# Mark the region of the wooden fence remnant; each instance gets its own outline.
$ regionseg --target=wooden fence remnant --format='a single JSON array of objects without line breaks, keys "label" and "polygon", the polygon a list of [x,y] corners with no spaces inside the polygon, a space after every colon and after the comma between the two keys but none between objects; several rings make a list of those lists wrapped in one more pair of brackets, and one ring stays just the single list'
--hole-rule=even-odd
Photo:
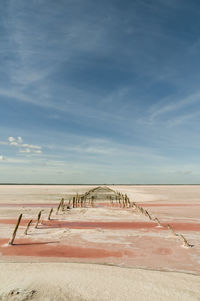
[{"label": "wooden fence remnant", "polygon": [[17,221],[14,231],[11,238],[9,242],[10,245],[13,245],[14,243],[14,242],[18,228],[22,217],[22,214],[20,214]]},{"label": "wooden fence remnant", "polygon": [[53,212],[53,208],[51,208],[48,216],[48,220],[52,219],[51,218],[52,212]]},{"label": "wooden fence remnant", "polygon": [[37,228],[41,217],[42,212],[41,210],[38,214],[38,215],[36,223],[35,228]]},{"label": "wooden fence remnant", "polygon": [[75,208],[75,200],[76,202],[75,197],[73,197],[73,202],[72,200],[73,204],[73,208]]},{"label": "wooden fence remnant", "polygon": [[177,235],[174,230],[171,226],[171,225],[168,224],[167,226],[169,231],[170,230],[173,236],[177,236]]},{"label": "wooden fence remnant", "polygon": [[28,223],[25,231],[24,234],[27,235],[28,233],[29,228],[33,220],[31,219]]},{"label": "wooden fence remnant", "polygon": [[57,215],[62,205],[62,200],[61,200],[57,208],[56,215]]},{"label": "wooden fence remnant", "polygon": [[157,217],[153,220],[157,221],[159,227],[162,227],[162,225]]},{"label": "wooden fence remnant", "polygon": [[180,234],[179,236],[182,240],[185,247],[190,248],[188,247],[192,247],[192,245],[190,245],[183,235]]},{"label": "wooden fence remnant", "polygon": [[152,220],[152,218],[148,211],[146,209],[145,211],[145,215],[150,219],[148,220]]}]

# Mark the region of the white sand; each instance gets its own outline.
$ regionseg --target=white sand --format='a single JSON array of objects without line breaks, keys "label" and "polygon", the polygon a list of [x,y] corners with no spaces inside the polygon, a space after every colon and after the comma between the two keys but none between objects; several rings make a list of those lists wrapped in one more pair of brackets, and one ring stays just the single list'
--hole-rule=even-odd
[{"label": "white sand", "polygon": [[[132,269],[88,264],[58,263],[0,263],[0,300],[41,300],[45,301],[49,300],[71,300],[93,300],[97,301],[126,300],[139,300],[143,301],[151,300],[166,301],[171,300],[176,301],[200,300],[200,278],[196,276],[186,274],[166,272],[158,272],[146,270]],[[19,291],[19,294],[9,299],[8,295],[11,290]]]},{"label": "white sand", "polygon": [[195,202],[199,202],[200,198],[200,185],[135,185],[137,186],[131,185],[114,185],[112,186],[108,186],[115,190],[117,190],[123,193],[127,193],[129,197],[137,202],[159,201],[166,201],[169,203],[177,203],[179,202],[184,203]]}]

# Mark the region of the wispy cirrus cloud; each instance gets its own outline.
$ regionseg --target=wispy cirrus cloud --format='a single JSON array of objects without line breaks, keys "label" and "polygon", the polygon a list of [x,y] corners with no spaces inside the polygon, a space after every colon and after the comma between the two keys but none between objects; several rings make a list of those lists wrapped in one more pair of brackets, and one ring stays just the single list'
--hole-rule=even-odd
[{"label": "wispy cirrus cloud", "polygon": [[[150,109],[151,111],[149,121],[153,123],[154,122],[155,122],[164,116],[168,115],[170,120],[172,117],[172,122],[169,121],[170,124],[173,125],[179,124],[195,116],[194,112],[190,114],[186,114],[179,116],[179,112],[184,109],[186,109],[191,106],[200,103],[200,93],[199,91],[197,92],[192,94],[184,98],[184,96],[181,100],[174,97],[170,97],[173,99],[173,103],[169,98],[163,100],[160,104],[153,105]],[[169,115],[173,113],[177,114],[177,119],[172,116]]]},{"label": "wispy cirrus cloud", "polygon": [[[0,14],[1,47],[0,54],[0,98],[1,106],[0,115],[1,155],[6,158],[1,166],[12,168],[12,164],[26,165],[27,174],[33,170],[37,178],[37,169],[45,175],[44,179],[48,179],[48,173],[61,172],[70,177],[70,168],[82,174],[83,181],[87,178],[90,170],[95,175],[95,169],[102,172],[102,180],[109,172],[115,180],[117,172],[122,177],[138,179],[142,181],[147,169],[160,175],[167,164],[175,165],[176,161],[181,160],[180,166],[192,160],[198,161],[199,145],[198,139],[199,131],[198,121],[199,117],[199,27],[198,4],[184,0],[126,1],[96,1],[86,0],[46,1],[7,0],[1,7]],[[177,163],[176,170],[181,170]],[[194,170],[189,167],[183,170]],[[101,137],[101,141],[94,138]],[[189,152],[185,155],[186,148]]]},{"label": "wispy cirrus cloud", "polygon": [[184,114],[177,116],[174,118],[169,119],[167,123],[168,128],[169,127],[172,127],[180,125],[184,125],[188,123],[189,122],[191,122],[191,120],[195,120],[196,118],[198,120],[200,116],[200,111],[196,111],[198,112],[193,112],[188,114]]}]

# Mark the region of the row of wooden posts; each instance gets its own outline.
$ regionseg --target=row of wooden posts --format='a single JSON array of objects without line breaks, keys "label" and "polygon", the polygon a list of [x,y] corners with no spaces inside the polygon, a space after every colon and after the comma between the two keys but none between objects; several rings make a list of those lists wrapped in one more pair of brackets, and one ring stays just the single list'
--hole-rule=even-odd
[{"label": "row of wooden posts", "polygon": [[[133,201],[131,202],[129,198],[126,194],[123,195],[122,193],[112,190],[112,191],[116,193],[116,204],[118,201],[119,206],[125,208],[133,208],[137,212],[144,215],[149,218],[149,220],[157,222],[158,226],[161,227],[166,227],[165,225],[161,224],[160,220],[156,217],[152,217],[149,212],[142,207],[138,205],[134,202]],[[173,236],[180,238],[182,241],[184,246],[188,248],[192,247],[192,245],[188,243],[188,242],[185,237],[181,234],[177,234],[174,230],[170,224],[167,224],[167,227]],[[113,206],[115,205],[113,200],[111,196],[110,198],[110,202],[111,206]]]},{"label": "row of wooden posts", "polygon": [[[10,240],[9,239],[9,244],[12,245],[14,244],[14,242],[18,228],[20,224],[22,218],[22,214],[20,214],[17,221],[14,231]],[[42,211],[41,210],[38,214],[35,226],[35,228],[37,228],[41,218]],[[27,235],[28,233],[28,231],[30,227],[33,222],[32,218],[28,223],[25,230],[24,234]],[[48,219],[50,219],[50,216],[53,211],[53,208],[51,208]]]},{"label": "row of wooden posts", "polygon": [[[87,199],[88,195],[92,192],[96,190],[98,187],[95,188],[88,191],[84,194],[82,195],[76,194],[72,199],[65,203],[64,198],[62,198],[56,210],[56,214],[58,214],[60,210],[64,211],[70,209],[71,204],[73,208],[82,207],[86,207],[87,202],[91,207],[94,207],[94,196],[93,196],[89,199]],[[20,214],[17,221],[16,225],[11,238],[9,241],[9,244],[12,245],[14,244],[15,237],[22,218],[22,214]],[[41,218],[42,211],[41,210],[38,214],[35,226],[35,228],[37,228]],[[32,218],[28,223],[24,233],[26,236],[28,233],[28,231],[30,227],[33,222]],[[53,212],[53,208],[51,208],[48,215],[48,220],[50,220]]]},{"label": "row of wooden posts", "polygon": [[[63,197],[60,201],[56,211],[57,215],[61,209],[61,211],[69,210],[71,205],[72,205],[73,208],[82,207],[86,207],[87,202],[92,207],[94,207],[94,196],[88,199],[88,195],[92,192],[93,192],[100,187],[95,188],[88,191],[84,194],[82,195],[78,195],[78,194],[72,198],[72,200],[65,202]],[[131,202],[127,194],[123,194],[119,192],[115,191],[110,188],[106,188],[108,189],[115,193],[116,197],[115,199],[117,204],[118,201],[119,206],[125,208],[133,208],[137,212],[144,215],[150,219],[148,220],[155,221],[156,221],[159,227],[165,227],[165,226],[161,224],[160,220],[156,217],[152,217],[149,212],[142,207],[141,207],[134,202]],[[170,224],[168,224],[167,227],[173,235],[181,239],[182,240],[185,247],[191,247],[191,246],[186,239],[182,234],[177,234],[174,230]],[[22,214],[21,213],[18,219],[18,220],[11,238],[9,242],[10,245],[13,245],[20,222],[22,218]],[[37,228],[41,218],[42,211],[41,210],[38,214],[35,226],[35,228]],[[32,218],[28,223],[24,233],[26,236],[30,227],[33,222]],[[53,212],[53,208],[51,208],[48,215],[48,220],[50,220]],[[111,206],[114,206],[114,202],[111,196],[110,197],[110,202]]]}]

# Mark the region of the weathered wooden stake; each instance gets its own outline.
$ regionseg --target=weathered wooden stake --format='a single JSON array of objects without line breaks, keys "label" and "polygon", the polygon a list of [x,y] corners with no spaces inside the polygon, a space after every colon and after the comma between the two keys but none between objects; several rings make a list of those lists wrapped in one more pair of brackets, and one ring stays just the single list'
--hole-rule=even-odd
[{"label": "weathered wooden stake", "polygon": [[62,200],[61,200],[57,208],[56,215],[58,214],[59,210],[60,209],[62,204]]},{"label": "weathered wooden stake", "polygon": [[168,224],[167,226],[169,231],[170,230],[172,234],[172,235],[177,236],[177,235],[172,227]]},{"label": "weathered wooden stake", "polygon": [[61,208],[63,212],[64,210],[64,206],[65,208],[64,202],[64,198],[62,198],[61,201]]},{"label": "weathered wooden stake", "polygon": [[137,206],[135,202],[132,202],[132,206],[135,210]]},{"label": "weathered wooden stake", "polygon": [[162,227],[162,225],[157,217],[153,220],[157,221],[158,225],[158,226]]},{"label": "weathered wooden stake", "polygon": [[28,223],[25,231],[24,234],[27,235],[28,233],[29,228],[32,222],[32,220],[30,220],[29,223]]},{"label": "weathered wooden stake", "polygon": [[41,210],[38,214],[37,220],[36,223],[35,228],[37,228],[40,220],[42,211]]},{"label": "weathered wooden stake", "polygon": [[75,208],[75,197],[73,197],[73,208]]},{"label": "weathered wooden stake", "polygon": [[17,231],[22,217],[22,215],[21,213],[19,217],[16,225],[14,231],[12,235],[12,237],[9,242],[10,245],[13,245],[14,241],[14,240],[16,236]]},{"label": "weathered wooden stake", "polygon": [[144,214],[145,214],[145,209],[144,211],[143,207],[140,207],[141,213]]},{"label": "weathered wooden stake", "polygon": [[52,212],[53,212],[53,208],[51,208],[48,216],[48,220],[50,220]]},{"label": "weathered wooden stake", "polygon": [[179,237],[180,235],[180,237],[183,241],[185,247],[192,247],[187,241],[184,236],[180,234]]},{"label": "weathered wooden stake", "polygon": [[147,210],[145,210],[145,215],[150,219],[148,220],[152,220],[152,218]]},{"label": "weathered wooden stake", "polygon": [[84,197],[81,197],[80,199],[81,205],[81,209],[83,207]]},{"label": "weathered wooden stake", "polygon": [[142,207],[137,206],[137,210],[141,213],[143,214],[143,212]]}]

